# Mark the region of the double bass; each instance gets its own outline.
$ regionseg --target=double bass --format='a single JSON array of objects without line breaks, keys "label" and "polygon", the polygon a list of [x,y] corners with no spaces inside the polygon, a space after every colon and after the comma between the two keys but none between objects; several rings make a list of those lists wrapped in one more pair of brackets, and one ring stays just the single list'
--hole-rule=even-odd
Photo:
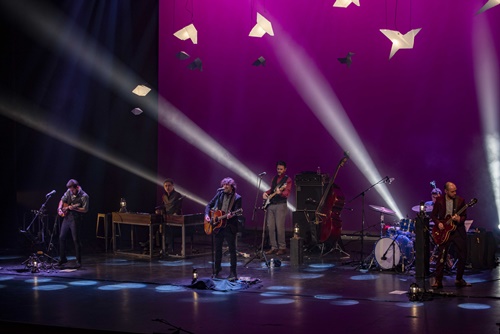
[{"label": "double bass", "polygon": [[340,161],[333,176],[330,180],[323,194],[315,213],[316,218],[315,223],[320,228],[319,243],[323,243],[331,237],[329,236],[339,237],[342,229],[342,220],[340,219],[340,215],[345,203],[345,198],[339,186],[334,183],[337,175],[341,167],[345,165],[349,157],[347,152],[344,152],[344,156]]}]

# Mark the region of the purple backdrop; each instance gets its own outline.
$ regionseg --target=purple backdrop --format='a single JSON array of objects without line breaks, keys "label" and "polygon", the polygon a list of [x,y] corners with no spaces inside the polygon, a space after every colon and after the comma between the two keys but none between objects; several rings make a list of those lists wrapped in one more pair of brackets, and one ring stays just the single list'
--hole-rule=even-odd
[{"label": "purple backdrop", "polygon": [[[430,200],[430,181],[435,180],[441,189],[445,181],[455,181],[463,198],[479,198],[479,204],[468,212],[477,225],[492,229],[498,224],[490,177],[488,173],[474,75],[474,50],[478,24],[483,20],[495,39],[494,51],[500,55],[500,7],[494,8],[480,15],[474,15],[487,0],[459,1],[361,1],[360,8],[352,4],[346,9],[332,7],[334,0],[322,1],[194,1],[160,1],[159,62],[159,93],[255,173],[266,171],[265,181],[270,182],[277,159],[288,162],[288,175],[293,176],[302,171],[315,171],[317,167],[332,175],[345,150],[353,151],[353,147],[342,147],[330,134],[291,83],[287,74],[295,70],[279,51],[286,36],[310,57],[310,62],[295,66],[317,66],[338,98],[381,175],[397,178],[388,188],[402,212],[414,217],[411,207],[423,200]],[[245,180],[192,145],[168,128],[159,126],[159,175],[175,178],[178,185],[209,201],[223,176],[232,176],[238,182],[247,212],[252,209],[257,183]],[[340,170],[336,182],[349,200],[370,186],[371,182],[360,171],[357,165],[360,157],[352,156],[352,160]],[[378,29],[398,30],[403,33],[420,27],[413,50],[400,50],[389,60],[391,43]],[[272,20],[275,37],[252,38],[247,36],[254,24],[257,11]],[[343,213],[344,230],[358,230],[361,223],[361,198],[348,205],[355,210]],[[378,229],[378,213],[367,209],[369,204],[388,206],[373,188],[365,197],[367,226],[375,225],[373,232]],[[193,22],[198,30],[198,45],[173,37],[173,32]],[[203,71],[189,71],[187,64],[198,57],[203,61]],[[338,62],[348,52],[354,52],[352,67],[348,68]],[[200,212],[202,205],[187,200],[185,212]],[[250,66],[260,56],[266,57],[266,67]],[[186,51],[192,58],[181,61],[174,56],[180,51]],[[295,205],[295,193],[290,200]]]}]

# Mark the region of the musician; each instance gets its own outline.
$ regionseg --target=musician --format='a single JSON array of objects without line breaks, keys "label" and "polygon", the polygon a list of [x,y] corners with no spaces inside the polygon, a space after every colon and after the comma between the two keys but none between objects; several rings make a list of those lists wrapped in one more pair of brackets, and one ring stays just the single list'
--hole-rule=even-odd
[{"label": "musician", "polygon": [[228,245],[230,256],[230,273],[227,279],[230,280],[237,280],[237,273],[236,269],[237,263],[236,238],[238,230],[238,220],[237,216],[231,213],[242,208],[242,197],[236,193],[237,186],[234,180],[229,177],[222,179],[220,184],[222,188],[218,190],[212,200],[206,205],[205,212],[205,220],[210,223],[211,217],[211,210],[220,210],[227,215],[226,225],[217,231],[214,231],[215,247],[214,276],[218,278],[222,268],[221,266],[222,256],[222,248],[224,240],[225,239]]},{"label": "musician", "polygon": [[439,197],[442,195],[442,191],[438,188],[434,188],[431,192],[431,201],[427,201],[425,204],[425,206],[429,206],[432,207],[436,201],[438,197]]},{"label": "musician", "polygon": [[276,163],[277,175],[273,178],[271,188],[263,193],[263,199],[267,200],[269,196],[273,196],[267,209],[267,224],[269,231],[269,236],[271,245],[271,249],[266,252],[266,254],[273,254],[282,255],[286,254],[285,227],[285,222],[287,211],[287,200],[292,188],[292,179],[285,174],[287,167],[285,162],[280,160]]},{"label": "musician", "polygon": [[[166,178],[163,184],[164,191],[162,195],[162,206],[157,207],[156,214],[169,215],[182,215],[182,201],[184,197],[180,193],[175,190],[174,181],[172,178]],[[143,252],[149,252],[149,240],[139,243],[143,248]],[[168,239],[171,246],[173,245],[173,235],[171,232]],[[158,232],[158,227],[156,226],[153,234],[157,241],[156,235]]]},{"label": "musician", "polygon": [[457,188],[455,184],[451,182],[446,182],[444,189],[445,195],[436,198],[433,210],[431,214],[431,218],[441,231],[445,228],[444,223],[451,218],[456,227],[455,231],[452,231],[447,241],[439,245],[438,250],[438,259],[436,264],[435,277],[435,281],[432,285],[433,288],[443,288],[442,282],[445,262],[447,258],[448,249],[453,243],[458,258],[455,284],[457,287],[472,286],[463,279],[467,252],[467,247],[466,232],[464,223],[466,219],[466,209],[459,216],[455,213],[465,206],[465,202],[463,198],[457,195]]},{"label": "musician", "polygon": [[89,197],[87,193],[83,191],[77,180],[71,179],[66,183],[67,190],[63,195],[58,205],[58,214],[63,218],[60,230],[59,240],[60,248],[60,259],[57,264],[58,266],[62,266],[67,263],[66,250],[66,245],[65,245],[67,237],[70,232],[74,243],[76,258],[76,268],[81,268],[81,247],[80,232],[84,214],[88,212],[89,204]]}]

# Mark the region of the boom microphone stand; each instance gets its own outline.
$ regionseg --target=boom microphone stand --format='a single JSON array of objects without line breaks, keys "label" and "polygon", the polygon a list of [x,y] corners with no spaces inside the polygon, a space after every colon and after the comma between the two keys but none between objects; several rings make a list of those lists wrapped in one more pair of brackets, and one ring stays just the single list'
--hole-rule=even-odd
[{"label": "boom microphone stand", "polygon": [[365,222],[365,196],[368,191],[372,188],[381,183],[385,183],[389,181],[389,178],[386,176],[377,182],[371,185],[353,198],[345,204],[348,204],[352,202],[359,197],[362,197],[362,211],[361,234],[361,244],[360,263],[358,267],[356,269],[360,268],[365,269],[366,266],[364,256],[364,244]]}]

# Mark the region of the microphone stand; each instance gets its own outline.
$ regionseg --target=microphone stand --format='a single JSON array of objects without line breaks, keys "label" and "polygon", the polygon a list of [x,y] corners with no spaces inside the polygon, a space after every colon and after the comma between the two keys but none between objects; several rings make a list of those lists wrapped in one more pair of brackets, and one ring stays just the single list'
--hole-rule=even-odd
[{"label": "microphone stand", "polygon": [[362,197],[362,212],[361,233],[361,244],[360,263],[358,267],[356,269],[360,268],[364,268],[366,266],[364,256],[364,244],[365,222],[365,196],[368,191],[372,188],[381,183],[386,183],[388,179],[389,178],[385,177],[383,178],[377,182],[371,185],[366,189],[354,197],[349,201],[345,204],[348,204],[352,202],[358,198],[358,197]]},{"label": "microphone stand", "polygon": [[[267,215],[267,210],[264,210],[264,215],[262,231],[261,242],[260,249],[255,250],[255,255],[244,264],[244,268],[257,257],[263,258],[268,267],[268,262],[263,249],[264,247],[265,231]],[[258,208],[257,205],[258,200],[258,196],[260,193],[261,184],[263,175],[259,175],[257,182],[257,189],[251,221],[254,223],[255,214]],[[255,228],[254,239],[254,249],[256,246],[255,244],[257,235],[257,226],[254,224]]]}]

